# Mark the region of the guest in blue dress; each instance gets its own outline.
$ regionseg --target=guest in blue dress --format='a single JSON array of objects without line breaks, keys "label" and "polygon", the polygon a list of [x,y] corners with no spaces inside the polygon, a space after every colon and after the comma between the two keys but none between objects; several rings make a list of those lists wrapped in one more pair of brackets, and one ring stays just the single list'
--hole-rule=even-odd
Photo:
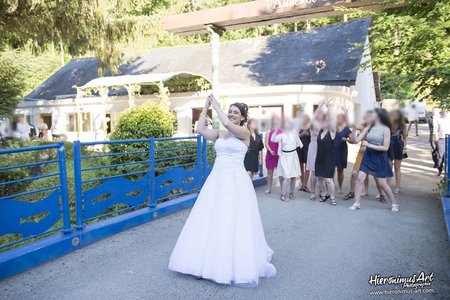
[{"label": "guest in blue dress", "polygon": [[385,109],[377,108],[370,118],[372,124],[367,131],[366,138],[362,143],[366,148],[364,152],[355,187],[355,203],[349,208],[352,210],[360,209],[361,196],[365,180],[368,175],[375,177],[377,184],[384,192],[386,196],[392,203],[391,212],[398,212],[398,205],[393,193],[387,181],[388,178],[393,176],[391,166],[388,157],[387,152],[389,148],[391,140],[391,127],[389,115]]},{"label": "guest in blue dress", "polygon": [[334,151],[338,183],[338,193],[342,195],[342,187],[344,179],[344,170],[347,166],[348,149],[347,140],[351,133],[351,129],[347,125],[347,118],[346,114],[338,114],[336,121],[336,135],[334,141]]},{"label": "guest in blue dress", "polygon": [[[406,153],[406,137],[407,139],[406,131],[406,127],[404,119],[401,112],[399,110],[395,110],[390,113],[390,115],[392,126],[391,144],[388,152],[388,156],[394,169],[395,175],[396,187],[394,190],[394,194],[400,193],[401,175],[401,163]],[[391,180],[388,180],[389,185]]]}]

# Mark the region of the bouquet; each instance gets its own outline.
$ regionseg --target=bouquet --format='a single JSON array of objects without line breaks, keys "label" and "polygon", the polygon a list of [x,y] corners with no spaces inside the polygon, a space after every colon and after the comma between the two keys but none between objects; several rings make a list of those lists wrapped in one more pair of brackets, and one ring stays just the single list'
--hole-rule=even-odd
[{"label": "bouquet", "polygon": [[326,66],[326,65],[325,61],[321,60],[317,60],[315,63],[316,71],[317,75],[320,71],[320,70],[324,69]]}]

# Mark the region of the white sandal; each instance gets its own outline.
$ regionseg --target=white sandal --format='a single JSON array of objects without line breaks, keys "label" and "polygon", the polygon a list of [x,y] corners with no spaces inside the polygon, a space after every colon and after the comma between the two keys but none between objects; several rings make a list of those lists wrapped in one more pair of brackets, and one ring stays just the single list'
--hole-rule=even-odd
[{"label": "white sandal", "polygon": [[356,203],[355,203],[350,207],[348,208],[351,210],[355,210],[360,209],[360,204]]},{"label": "white sandal", "polygon": [[394,213],[399,211],[399,205],[397,204],[392,204],[392,206],[391,211],[394,212]]}]

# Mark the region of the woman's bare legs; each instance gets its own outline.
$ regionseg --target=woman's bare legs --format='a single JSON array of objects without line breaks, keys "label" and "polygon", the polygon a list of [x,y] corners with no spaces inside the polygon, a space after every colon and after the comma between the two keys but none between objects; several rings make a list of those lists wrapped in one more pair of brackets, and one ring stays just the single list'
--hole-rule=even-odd
[{"label": "woman's bare legs", "polygon": [[[354,170],[352,170],[352,173],[350,181],[350,191],[344,199],[345,200],[347,200],[353,198],[355,195],[355,188],[358,175],[358,171]],[[361,196],[365,196],[368,195],[369,191],[368,192],[369,184],[369,176],[366,176],[364,183],[364,194],[361,194]]]},{"label": "woman's bare legs", "polygon": [[295,177],[291,177],[293,178],[289,178],[285,181],[288,181],[289,187],[289,199],[294,200],[292,199],[296,199],[295,198],[294,192],[297,178]]},{"label": "woman's bare legs", "polygon": [[297,178],[295,177],[291,178],[290,179],[290,193],[293,193],[295,189],[296,181]]},{"label": "woman's bare legs", "polygon": [[400,192],[401,180],[401,164],[402,160],[394,160],[394,169],[395,173],[396,187],[395,192],[398,193]]},{"label": "woman's bare legs", "polygon": [[331,203],[332,205],[336,205],[335,198],[335,186],[334,179],[332,178],[325,178],[324,181],[328,191],[328,193],[330,197]]},{"label": "woman's bare legs", "polygon": [[275,169],[269,170],[271,169],[267,169],[267,188],[265,192],[267,194],[271,193],[272,189],[273,180],[274,170]]},{"label": "woman's bare legs", "polygon": [[342,187],[344,179],[344,168],[337,167],[337,173],[338,189],[338,193],[341,194],[342,194]]},{"label": "woman's bare legs", "polygon": [[310,171],[310,178],[309,176],[311,189],[311,194],[310,196],[311,200],[315,200],[316,198],[316,191],[317,177],[315,175],[314,171]]},{"label": "woman's bare legs", "polygon": [[350,193],[354,194],[355,190],[356,179],[358,174],[358,172],[354,170],[352,170],[352,172],[350,180]]},{"label": "woman's bare legs", "polygon": [[361,195],[364,187],[365,179],[366,181],[367,174],[361,171],[359,171],[356,179],[355,188],[355,203],[352,207],[356,206],[355,205],[359,208],[361,200]]},{"label": "woman's bare legs", "polygon": [[364,196],[368,196],[369,194],[369,176],[366,176],[366,178],[364,184],[365,191]]},{"label": "woman's bare legs", "polygon": [[308,183],[310,175],[310,171],[307,171],[305,167],[305,164],[303,164],[303,168],[304,172],[302,177],[302,184],[303,186],[307,191],[308,187]]},{"label": "woman's bare legs", "polygon": [[301,187],[298,189],[301,190],[303,188],[304,184],[305,172],[306,172],[305,168],[305,164],[304,163],[300,163],[300,169],[301,173],[300,178],[300,183]]},{"label": "woman's bare legs", "polygon": [[250,177],[250,179],[253,179],[254,173],[251,171],[247,171],[247,172]]},{"label": "woman's bare legs", "polygon": [[[290,178],[283,178],[281,182],[281,200],[286,201],[287,201],[287,197],[286,197],[289,192],[290,188]],[[280,179],[281,181],[281,178]]]},{"label": "woman's bare legs", "polygon": [[386,196],[391,203],[392,205],[392,211],[398,212],[398,205],[393,193],[392,190],[387,182],[387,178],[375,178],[376,181],[378,186],[383,190]]},{"label": "woman's bare legs", "polygon": [[325,181],[323,177],[315,177],[317,178],[317,182],[319,186],[319,197],[322,198],[323,198],[324,195],[321,193],[324,192],[321,187],[326,187]]}]

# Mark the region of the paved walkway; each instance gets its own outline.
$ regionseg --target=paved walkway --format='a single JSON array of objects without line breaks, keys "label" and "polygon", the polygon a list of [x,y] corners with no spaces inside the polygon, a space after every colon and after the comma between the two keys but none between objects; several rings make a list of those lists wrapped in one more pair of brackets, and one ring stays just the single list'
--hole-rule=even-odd
[{"label": "paved walkway", "polygon": [[[389,210],[390,206],[374,200],[375,190],[371,180],[370,197],[364,200],[361,210],[354,212],[347,209],[352,203],[338,199],[338,205],[333,208],[330,204],[309,201],[306,194],[297,194],[297,199],[286,203],[279,201],[277,193],[265,196],[262,188],[257,190],[261,214],[268,242],[275,252],[273,263],[279,272],[275,278],[262,280],[258,289],[247,289],[224,286],[167,271],[167,265],[169,256],[188,214],[188,210],[155,221],[117,235],[0,283],[0,299],[368,299],[373,291],[394,290],[399,286],[372,287],[367,283],[371,274],[386,276],[410,276],[421,271],[434,272],[435,278],[430,287],[435,292],[417,295],[407,294],[400,296],[391,295],[377,298],[425,299],[450,299],[450,252],[440,202],[434,190],[439,180],[434,169],[430,168],[430,155],[426,142],[425,127],[421,127],[421,137],[412,139],[409,148],[410,158],[404,162],[404,187],[400,196],[400,213],[392,214]],[[356,149],[352,147],[352,156]]]}]

